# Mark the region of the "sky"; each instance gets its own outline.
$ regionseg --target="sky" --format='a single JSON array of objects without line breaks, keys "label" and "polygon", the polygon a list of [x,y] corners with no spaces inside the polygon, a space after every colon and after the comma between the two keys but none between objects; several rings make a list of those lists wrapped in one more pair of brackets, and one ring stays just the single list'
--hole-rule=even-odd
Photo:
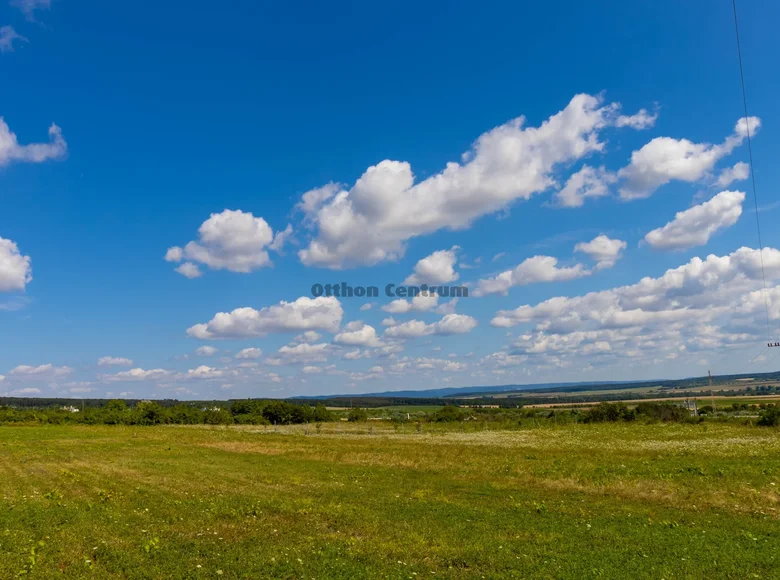
[{"label": "sky", "polygon": [[[780,165],[780,146],[778,2],[737,2],[749,115],[744,114],[731,1],[608,1],[324,3],[109,2],[61,0],[1,0],[0,23],[0,396],[212,399],[270,397],[550,382],[642,380],[778,370],[780,350],[765,346],[780,339]],[[386,285],[464,287],[469,296],[386,296]],[[377,298],[313,296],[313,285],[377,286]],[[759,254],[757,216],[765,252]]]}]

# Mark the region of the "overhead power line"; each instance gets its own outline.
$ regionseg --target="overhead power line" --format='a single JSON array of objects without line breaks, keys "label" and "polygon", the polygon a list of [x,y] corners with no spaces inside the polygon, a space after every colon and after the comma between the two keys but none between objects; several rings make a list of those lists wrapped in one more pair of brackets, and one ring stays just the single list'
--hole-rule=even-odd
[{"label": "overhead power line", "polygon": [[732,0],[736,40],[740,74],[747,142],[748,146],[749,162],[749,171],[751,178],[755,210],[758,238],[760,263],[762,279],[768,341],[772,345],[772,335],[770,323],[769,305],[763,257],[763,246],[761,236],[759,212],[755,176],[750,130],[748,109],[745,85],[743,64],[738,22],[736,0]]}]

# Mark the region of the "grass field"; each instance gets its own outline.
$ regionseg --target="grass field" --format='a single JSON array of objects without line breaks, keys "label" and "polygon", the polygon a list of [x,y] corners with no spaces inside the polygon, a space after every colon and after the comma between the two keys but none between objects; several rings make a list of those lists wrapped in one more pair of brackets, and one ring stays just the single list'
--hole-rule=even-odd
[{"label": "grass field", "polygon": [[780,437],[777,430],[729,424],[698,425],[599,424],[498,432],[407,429],[397,434],[390,425],[325,425],[320,434],[300,427],[279,428],[7,426],[0,428],[0,578],[387,578],[780,578]]}]

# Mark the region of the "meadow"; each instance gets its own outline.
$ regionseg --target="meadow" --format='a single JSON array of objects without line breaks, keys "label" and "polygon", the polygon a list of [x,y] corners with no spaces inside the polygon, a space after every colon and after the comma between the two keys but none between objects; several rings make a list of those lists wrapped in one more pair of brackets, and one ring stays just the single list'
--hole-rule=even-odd
[{"label": "meadow", "polygon": [[655,424],[623,423],[549,425],[510,431],[448,425],[394,426],[388,422],[372,421],[363,424],[327,423],[320,426],[155,426],[7,425],[0,428],[0,578],[665,578],[780,578],[780,431],[731,422]]}]

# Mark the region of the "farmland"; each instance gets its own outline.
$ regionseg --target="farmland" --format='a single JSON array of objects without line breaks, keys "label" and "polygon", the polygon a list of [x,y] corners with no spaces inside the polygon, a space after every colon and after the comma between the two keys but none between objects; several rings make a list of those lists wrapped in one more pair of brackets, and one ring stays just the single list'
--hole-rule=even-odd
[{"label": "farmland", "polygon": [[521,578],[777,578],[780,537],[780,438],[777,429],[725,422],[693,424],[574,424],[510,430],[428,424],[417,428],[376,421],[369,424],[325,423],[316,430],[307,426],[0,426],[0,577],[61,578]]}]

